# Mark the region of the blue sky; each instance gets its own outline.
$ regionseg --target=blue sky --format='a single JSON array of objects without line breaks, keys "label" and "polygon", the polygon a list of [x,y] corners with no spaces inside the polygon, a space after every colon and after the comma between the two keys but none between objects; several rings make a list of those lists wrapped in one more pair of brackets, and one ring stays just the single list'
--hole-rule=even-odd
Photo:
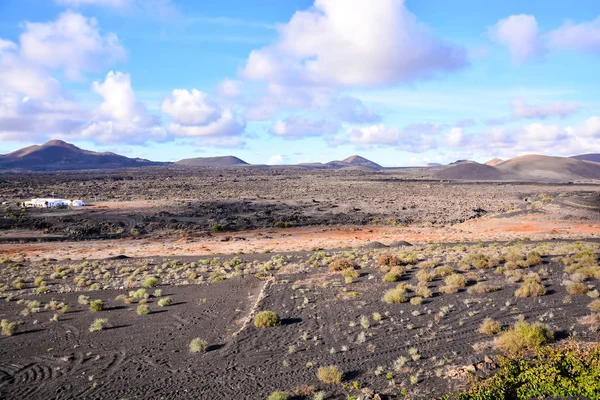
[{"label": "blue sky", "polygon": [[431,162],[445,163],[464,158],[486,161],[494,157],[506,158],[531,153],[558,155],[600,152],[600,83],[596,76],[600,66],[600,2],[589,0],[575,2],[521,1],[487,2],[464,0],[328,0],[275,2],[268,0],[206,2],[175,0],[3,0],[0,4],[0,153],[58,138],[91,150],[114,151],[128,156],[170,161],[183,158],[233,154],[252,163],[289,163],[327,161],[358,153],[385,166],[420,165]]}]

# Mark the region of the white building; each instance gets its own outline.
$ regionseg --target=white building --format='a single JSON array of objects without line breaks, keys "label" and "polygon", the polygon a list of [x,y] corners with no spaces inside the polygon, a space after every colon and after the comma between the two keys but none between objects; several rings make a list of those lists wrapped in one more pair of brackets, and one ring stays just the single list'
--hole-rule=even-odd
[{"label": "white building", "polygon": [[52,198],[36,198],[24,203],[25,207],[46,208],[52,207],[71,206],[77,207],[86,205],[82,200],[72,200]]}]

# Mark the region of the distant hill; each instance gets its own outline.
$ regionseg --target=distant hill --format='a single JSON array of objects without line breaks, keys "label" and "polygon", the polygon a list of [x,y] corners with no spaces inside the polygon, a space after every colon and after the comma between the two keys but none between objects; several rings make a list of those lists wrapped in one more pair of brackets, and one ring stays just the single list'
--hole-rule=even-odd
[{"label": "distant hill", "polygon": [[461,159],[463,160],[458,160],[454,162],[447,164],[450,165],[457,165],[464,164],[473,163],[475,162],[467,159]]},{"label": "distant hill", "polygon": [[600,179],[600,164],[598,163],[565,157],[558,157],[539,155],[527,155],[510,159],[496,165],[496,168],[506,173],[512,173],[524,179],[539,180],[558,180],[569,181],[581,179]]},{"label": "distant hill", "polygon": [[584,161],[600,162],[600,154],[596,153],[591,153],[593,154],[587,154],[572,156],[571,158]]},{"label": "distant hill", "polygon": [[428,163],[427,162],[426,167],[441,167],[442,165],[443,164],[432,162],[434,163]]},{"label": "distant hill", "polygon": [[61,140],[52,140],[42,145],[35,145],[20,149],[5,155],[0,155],[0,169],[50,170],[73,170],[96,169],[108,169],[145,166],[154,165],[163,165],[167,163],[158,163],[143,159],[135,158],[130,158],[109,152],[97,152],[85,150]]},{"label": "distant hill", "polygon": [[485,165],[491,166],[495,166],[505,161],[499,158],[493,158],[485,163]]},{"label": "distant hill", "polygon": [[363,157],[356,155],[354,155],[340,161],[332,161],[327,163],[326,165],[332,167],[336,168],[359,167],[364,167],[377,170],[384,168],[380,165]]},{"label": "distant hill", "polygon": [[176,162],[177,165],[190,166],[217,167],[221,167],[238,166],[250,165],[248,163],[234,156],[221,156],[217,157],[203,157],[184,159]]},{"label": "distant hill", "polygon": [[465,162],[451,165],[436,173],[437,177],[442,179],[457,180],[505,180],[510,178],[510,174],[501,171],[491,166],[474,162]]}]

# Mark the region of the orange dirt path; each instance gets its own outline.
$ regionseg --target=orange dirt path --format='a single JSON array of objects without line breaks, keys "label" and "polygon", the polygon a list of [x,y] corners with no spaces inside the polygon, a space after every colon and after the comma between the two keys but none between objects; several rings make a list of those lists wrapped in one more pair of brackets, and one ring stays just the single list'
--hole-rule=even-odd
[{"label": "orange dirt path", "polygon": [[600,237],[600,221],[575,221],[554,219],[547,214],[532,214],[511,218],[494,218],[486,217],[470,220],[464,223],[447,227],[397,227],[383,226],[305,227],[286,229],[261,229],[246,231],[220,233],[204,238],[187,237],[181,238],[161,238],[125,239],[98,241],[34,243],[18,244],[0,244],[0,253],[8,256],[21,255],[34,258],[81,259],[99,259],[124,254],[131,257],[206,255],[244,253],[307,251],[317,248],[331,249],[360,247],[372,241],[379,241],[385,244],[398,240],[403,240],[412,243],[424,243],[499,241],[527,238],[534,240],[565,239],[576,239]]}]

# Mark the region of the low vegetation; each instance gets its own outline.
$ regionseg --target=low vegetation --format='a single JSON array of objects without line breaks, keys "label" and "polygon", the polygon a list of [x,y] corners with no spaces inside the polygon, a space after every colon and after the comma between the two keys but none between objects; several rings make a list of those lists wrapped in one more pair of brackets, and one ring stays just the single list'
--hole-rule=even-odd
[{"label": "low vegetation", "polygon": [[195,353],[204,352],[206,351],[208,347],[208,343],[206,341],[199,338],[196,338],[192,339],[189,345],[189,349],[191,353]]},{"label": "low vegetation", "polygon": [[543,345],[553,342],[554,338],[554,333],[545,325],[541,323],[535,323],[531,324],[521,320],[515,323],[513,327],[499,336],[495,343],[496,347],[504,352],[511,354],[519,353],[525,351],[531,351],[539,349]]},{"label": "low vegetation", "polygon": [[336,366],[328,366],[326,367],[322,367],[318,369],[317,376],[320,381],[326,384],[340,384],[342,380],[343,376],[343,372]]},{"label": "low vegetation", "polygon": [[254,321],[254,326],[260,328],[264,328],[278,326],[280,323],[280,318],[275,312],[271,311],[261,311],[255,316]]}]

